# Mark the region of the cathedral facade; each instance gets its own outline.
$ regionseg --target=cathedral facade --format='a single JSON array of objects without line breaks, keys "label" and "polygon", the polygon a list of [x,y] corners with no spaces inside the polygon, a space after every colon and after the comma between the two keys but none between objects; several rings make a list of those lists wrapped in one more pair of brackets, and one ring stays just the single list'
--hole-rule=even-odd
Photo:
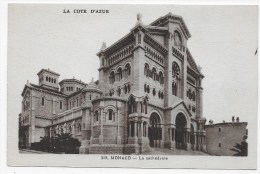
[{"label": "cathedral facade", "polygon": [[138,21],[128,34],[123,37],[109,47],[104,43],[97,55],[100,61],[99,72],[99,80],[86,83],[76,79],[64,79],[59,82],[59,74],[48,69],[43,69],[38,73],[39,81],[38,85],[27,83],[22,91],[22,111],[19,117],[19,141],[25,147],[30,148],[31,143],[40,141],[40,137],[47,136],[54,136],[61,133],[70,133],[81,141],[80,153],[93,154],[136,154],[148,151],[152,148],[162,148],[206,151],[205,133],[205,124],[206,120],[203,116],[202,107],[203,90],[202,85],[203,74],[195,62],[187,46],[187,41],[191,36],[183,18],[170,13],[147,25],[142,23],[140,13],[137,17]]}]

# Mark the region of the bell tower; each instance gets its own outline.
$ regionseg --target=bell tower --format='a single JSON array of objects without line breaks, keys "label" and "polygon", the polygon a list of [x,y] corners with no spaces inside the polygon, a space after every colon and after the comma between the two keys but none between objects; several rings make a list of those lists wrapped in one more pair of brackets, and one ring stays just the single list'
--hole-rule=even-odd
[{"label": "bell tower", "polygon": [[49,69],[43,69],[36,75],[38,75],[39,81],[39,86],[40,86],[54,90],[58,91],[59,89],[59,77],[60,75],[58,73],[54,72]]}]

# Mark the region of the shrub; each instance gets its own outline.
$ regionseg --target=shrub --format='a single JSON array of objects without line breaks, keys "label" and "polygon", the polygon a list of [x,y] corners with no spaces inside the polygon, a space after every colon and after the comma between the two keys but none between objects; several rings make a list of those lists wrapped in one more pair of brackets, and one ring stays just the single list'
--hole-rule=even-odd
[{"label": "shrub", "polygon": [[61,134],[57,134],[57,136],[53,137],[46,136],[41,138],[40,142],[34,143],[31,144],[31,149],[45,151],[57,153],[61,152],[65,152],[67,154],[75,154],[79,153],[79,148],[81,144],[79,140],[75,138],[72,137],[72,134],[67,133],[63,133]]}]

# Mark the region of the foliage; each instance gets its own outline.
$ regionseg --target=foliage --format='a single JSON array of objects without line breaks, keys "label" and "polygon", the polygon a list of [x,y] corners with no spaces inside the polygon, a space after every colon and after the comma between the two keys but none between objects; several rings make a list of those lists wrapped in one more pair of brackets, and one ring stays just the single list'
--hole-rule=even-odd
[{"label": "foliage", "polygon": [[72,134],[67,133],[63,133],[61,134],[57,134],[56,136],[52,137],[46,136],[41,138],[40,142],[34,143],[31,146],[31,148],[36,150],[40,150],[57,153],[62,152],[69,153],[67,154],[72,154],[79,153],[79,148],[81,144],[79,140],[75,138],[72,137]]},{"label": "foliage", "polygon": [[229,150],[236,152],[233,156],[247,156],[248,154],[248,143],[245,141],[241,142],[239,145],[239,143],[235,143],[237,144],[231,149]]}]

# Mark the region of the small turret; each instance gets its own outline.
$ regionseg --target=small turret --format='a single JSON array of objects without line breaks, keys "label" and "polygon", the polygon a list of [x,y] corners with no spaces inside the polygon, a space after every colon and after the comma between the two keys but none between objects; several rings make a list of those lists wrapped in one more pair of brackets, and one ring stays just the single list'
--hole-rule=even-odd
[{"label": "small turret", "polygon": [[236,122],[235,121],[235,116],[232,116],[232,123]]},{"label": "small turret", "polygon": [[107,48],[106,43],[107,42],[103,42],[100,50],[101,52],[105,50]]},{"label": "small turret", "polygon": [[85,100],[85,105],[90,106],[92,105],[92,100],[96,98],[100,97],[101,93],[102,93],[96,83],[95,84],[93,77],[92,80],[83,90],[84,91],[82,91],[85,97],[84,96]]}]

